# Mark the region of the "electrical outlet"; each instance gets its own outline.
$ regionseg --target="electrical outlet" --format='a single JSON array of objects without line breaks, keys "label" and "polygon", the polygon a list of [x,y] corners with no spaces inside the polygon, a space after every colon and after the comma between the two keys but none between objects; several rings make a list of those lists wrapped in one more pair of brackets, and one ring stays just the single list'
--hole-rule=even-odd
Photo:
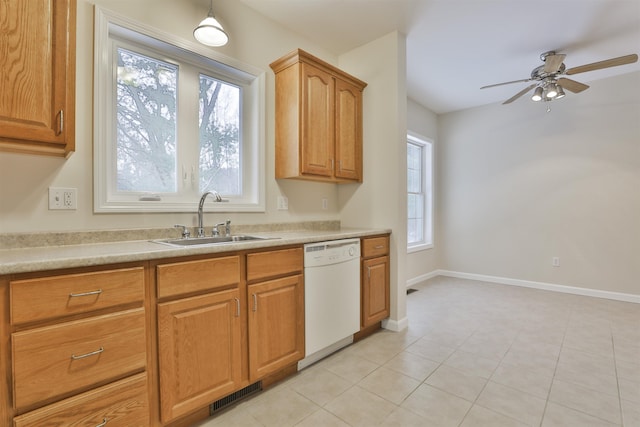
[{"label": "electrical outlet", "polygon": [[77,210],[77,188],[65,188],[49,187],[48,198],[49,210]]},{"label": "electrical outlet", "polygon": [[277,199],[277,209],[280,210],[288,210],[288,198],[285,196],[278,196]]},{"label": "electrical outlet", "polygon": [[553,257],[552,260],[552,266],[557,267],[561,266],[560,265],[560,258],[558,257]]}]

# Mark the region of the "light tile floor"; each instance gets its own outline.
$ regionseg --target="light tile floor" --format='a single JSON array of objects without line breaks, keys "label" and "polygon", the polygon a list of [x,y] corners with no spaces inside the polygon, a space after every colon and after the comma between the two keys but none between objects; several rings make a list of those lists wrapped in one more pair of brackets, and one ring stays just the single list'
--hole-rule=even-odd
[{"label": "light tile floor", "polygon": [[409,328],[401,333],[382,331],[323,360],[281,383],[202,423],[199,427],[230,426],[318,427],[365,426],[439,427],[500,426],[611,426],[640,427],[640,305],[610,300],[443,277],[437,277],[414,287],[419,290],[407,296]]}]

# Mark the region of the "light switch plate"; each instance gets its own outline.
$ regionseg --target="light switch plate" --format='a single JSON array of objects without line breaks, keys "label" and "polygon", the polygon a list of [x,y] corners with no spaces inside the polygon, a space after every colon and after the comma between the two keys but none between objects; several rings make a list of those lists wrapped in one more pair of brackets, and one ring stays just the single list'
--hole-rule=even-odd
[{"label": "light switch plate", "polygon": [[49,187],[48,194],[48,206],[49,210],[77,210],[77,188],[69,188]]}]

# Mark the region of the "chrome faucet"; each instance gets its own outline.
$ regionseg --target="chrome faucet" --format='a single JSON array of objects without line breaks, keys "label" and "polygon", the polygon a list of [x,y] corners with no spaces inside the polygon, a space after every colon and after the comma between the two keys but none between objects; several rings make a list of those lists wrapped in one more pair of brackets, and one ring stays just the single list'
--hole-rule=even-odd
[{"label": "chrome faucet", "polygon": [[218,227],[224,225],[225,227],[225,236],[227,237],[231,235],[231,233],[230,226],[231,222],[228,218],[225,222],[221,222],[217,224],[214,225],[212,232],[212,236],[219,236],[219,231]]},{"label": "chrome faucet", "polygon": [[203,237],[205,236],[203,224],[203,208],[206,197],[210,195],[215,198],[215,202],[221,202],[222,199],[219,193],[215,191],[208,191],[203,194],[200,199],[198,209],[198,220],[197,237]]}]

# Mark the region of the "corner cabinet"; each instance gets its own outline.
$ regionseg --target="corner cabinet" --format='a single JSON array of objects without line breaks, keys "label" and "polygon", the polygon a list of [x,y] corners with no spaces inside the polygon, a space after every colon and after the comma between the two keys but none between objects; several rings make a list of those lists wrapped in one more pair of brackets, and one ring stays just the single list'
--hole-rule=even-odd
[{"label": "corner cabinet", "polygon": [[313,56],[299,48],[269,65],[275,73],[276,96],[276,178],[289,178],[337,183],[362,182],[362,94],[366,83]]},{"label": "corner cabinet", "polygon": [[0,14],[3,18],[0,27],[0,48],[3,58],[0,62],[0,94],[0,150],[5,151],[62,156],[66,156],[75,149],[75,49],[76,27],[76,0],[43,0],[39,1],[8,0],[0,2]]},{"label": "corner cabinet", "polygon": [[362,239],[362,247],[361,308],[361,329],[365,329],[377,324],[382,320],[389,317],[390,313],[390,269],[389,246],[389,236],[382,236]]}]

